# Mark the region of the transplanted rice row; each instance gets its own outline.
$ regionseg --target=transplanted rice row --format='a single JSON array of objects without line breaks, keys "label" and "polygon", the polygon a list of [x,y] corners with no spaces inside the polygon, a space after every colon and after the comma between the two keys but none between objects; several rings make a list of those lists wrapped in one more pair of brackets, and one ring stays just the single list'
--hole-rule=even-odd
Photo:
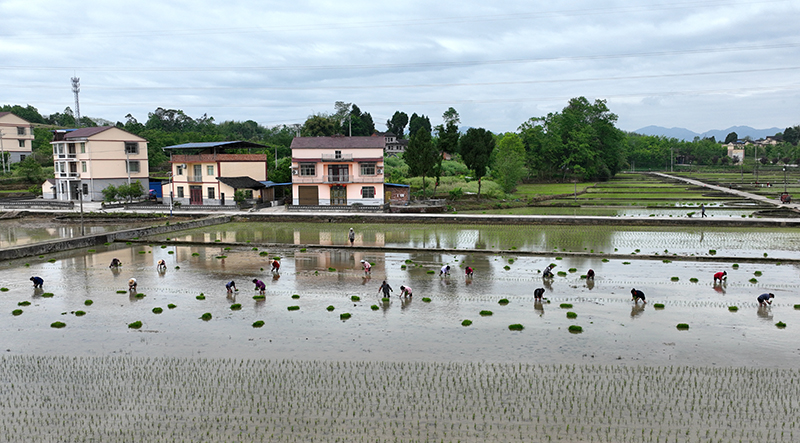
[{"label": "transplanted rice row", "polygon": [[717,442],[793,442],[800,436],[797,419],[800,413],[799,369],[768,369],[574,365],[543,365],[514,363],[328,362],[323,361],[100,357],[3,356],[0,360],[0,377],[8,387],[0,401],[3,424],[0,435],[4,441],[62,442],[69,441],[225,442],[229,441],[330,442],[420,441],[473,442],[585,441],[606,442]]}]

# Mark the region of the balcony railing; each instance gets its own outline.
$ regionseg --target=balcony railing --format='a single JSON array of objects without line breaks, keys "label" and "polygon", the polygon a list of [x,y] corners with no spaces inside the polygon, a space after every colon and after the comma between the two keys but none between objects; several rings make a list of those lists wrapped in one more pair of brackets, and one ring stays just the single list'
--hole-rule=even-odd
[{"label": "balcony railing", "polygon": [[202,175],[187,175],[187,181],[190,182],[202,182],[203,180]]},{"label": "balcony railing", "polygon": [[80,177],[80,173],[76,172],[56,172],[55,174],[56,178],[78,178]]},{"label": "balcony railing", "polygon": [[75,153],[62,153],[58,154],[58,156],[59,159],[73,159],[77,157],[77,154]]},{"label": "balcony railing", "polygon": [[338,155],[334,154],[322,154],[321,158],[323,162],[324,161],[352,161],[353,159],[353,155],[351,154],[342,154]]},{"label": "balcony railing", "polygon": [[324,175],[322,176],[293,176],[293,183],[373,183],[383,183],[384,179],[383,175],[369,176],[337,175]]}]

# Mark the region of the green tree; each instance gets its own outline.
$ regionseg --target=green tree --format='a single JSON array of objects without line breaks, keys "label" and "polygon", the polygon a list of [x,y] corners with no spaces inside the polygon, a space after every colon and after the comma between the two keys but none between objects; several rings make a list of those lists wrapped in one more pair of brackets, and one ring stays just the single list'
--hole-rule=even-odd
[{"label": "green tree", "polygon": [[16,173],[30,183],[42,184],[41,183],[44,179],[44,174],[42,166],[37,162],[34,156],[29,156],[17,165]]},{"label": "green tree", "polygon": [[437,157],[441,157],[432,140],[430,132],[424,128],[420,128],[414,135],[412,135],[404,155],[404,160],[409,167],[411,174],[415,176],[421,176],[423,184],[423,200],[425,197],[425,177],[432,174],[437,161]]},{"label": "green tree", "polygon": [[490,158],[495,146],[495,141],[492,133],[482,128],[469,128],[464,136],[460,138],[460,145],[459,149],[462,157],[465,163],[475,174],[475,176],[478,180],[478,198],[480,198],[481,186],[481,179],[486,173],[487,166],[489,165]]},{"label": "green tree", "polygon": [[786,128],[783,133],[783,140],[786,142],[796,146],[800,140],[800,125],[796,125],[794,126]]},{"label": "green tree", "polygon": [[411,117],[409,123],[409,137],[413,136],[418,130],[422,128],[426,128],[429,133],[432,131],[431,123],[428,117],[423,115],[420,116],[415,113]]},{"label": "green tree", "polygon": [[458,148],[458,141],[460,136],[459,129],[460,118],[458,113],[454,108],[450,107],[442,116],[444,123],[436,126],[437,137],[438,137],[440,150],[449,154],[453,154],[457,152]]},{"label": "green tree", "polygon": [[119,200],[118,194],[119,194],[117,187],[112,184],[101,190],[103,197],[103,201],[110,203]]},{"label": "green tree", "polygon": [[392,133],[396,135],[398,139],[404,139],[404,134],[405,128],[409,121],[409,116],[405,113],[400,111],[396,111],[393,115],[391,119],[387,120],[386,124],[387,128],[387,131]]},{"label": "green tree", "polygon": [[268,179],[276,183],[288,183],[292,181],[291,169],[291,165],[292,161],[291,157],[284,157],[279,160],[277,167],[270,170],[268,175]]},{"label": "green tree", "polygon": [[738,139],[738,134],[735,132],[730,132],[726,137],[723,143],[726,144],[737,141]]},{"label": "green tree", "polygon": [[492,174],[495,180],[501,187],[505,193],[510,193],[514,191],[518,183],[525,176],[525,150],[524,145],[520,137],[516,134],[512,133],[508,133],[500,139],[494,152],[494,159],[492,165]]},{"label": "green tree", "polygon": [[45,124],[45,119],[34,106],[28,105],[25,107],[18,105],[2,105],[0,108],[0,112],[10,112],[15,115],[31,123]]},{"label": "green tree", "polygon": [[306,137],[325,136],[331,136],[335,134],[336,126],[334,121],[330,116],[323,114],[316,114],[308,117],[303,126],[301,132],[302,136]]}]

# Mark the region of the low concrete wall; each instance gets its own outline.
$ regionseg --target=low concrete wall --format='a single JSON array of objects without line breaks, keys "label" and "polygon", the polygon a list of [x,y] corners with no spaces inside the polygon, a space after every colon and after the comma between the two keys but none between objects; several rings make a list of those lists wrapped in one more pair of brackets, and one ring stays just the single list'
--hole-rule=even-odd
[{"label": "low concrete wall", "polygon": [[558,216],[540,216],[461,214],[410,214],[388,213],[326,213],[328,214],[286,213],[253,213],[231,216],[237,221],[272,222],[356,223],[395,223],[440,224],[533,225],[573,225],[577,226],[592,225],[623,226],[676,226],[699,227],[800,227],[800,219],[710,218],[622,217]]},{"label": "low concrete wall", "polygon": [[120,240],[129,240],[135,238],[167,233],[231,222],[231,216],[215,216],[205,218],[166,225],[167,224],[142,228],[138,228],[67,239],[54,240],[4,249],[0,249],[0,259],[5,260],[21,258],[95,246]]}]

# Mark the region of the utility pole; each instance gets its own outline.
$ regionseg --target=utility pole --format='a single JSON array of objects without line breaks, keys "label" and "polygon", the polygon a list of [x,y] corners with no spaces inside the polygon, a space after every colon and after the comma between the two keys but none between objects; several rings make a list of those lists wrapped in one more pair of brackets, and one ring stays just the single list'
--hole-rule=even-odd
[{"label": "utility pole", "polygon": [[0,161],[2,165],[2,172],[6,172],[5,151],[4,152],[3,141],[3,135],[4,135],[2,130],[0,130]]}]

